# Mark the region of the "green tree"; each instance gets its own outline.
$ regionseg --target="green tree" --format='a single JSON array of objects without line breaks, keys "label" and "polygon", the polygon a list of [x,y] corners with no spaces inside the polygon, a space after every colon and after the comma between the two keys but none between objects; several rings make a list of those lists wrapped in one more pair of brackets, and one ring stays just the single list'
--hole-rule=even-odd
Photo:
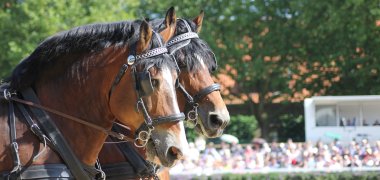
[{"label": "green tree", "polygon": [[230,88],[230,93],[227,97],[240,99],[248,106],[258,122],[261,132],[261,136],[268,139],[270,133],[281,118],[271,117],[272,110],[267,108],[269,104],[278,102],[285,103],[296,101],[301,101],[305,98],[315,95],[362,94],[378,94],[380,89],[379,62],[380,21],[378,1],[362,0],[337,1],[277,0],[233,1],[223,0],[213,1],[199,0],[195,1],[187,0],[177,3],[173,0],[157,3],[152,0],[141,0],[139,14],[149,14],[153,18],[175,3],[178,16],[187,17],[195,17],[202,8],[205,12],[205,16],[201,36],[210,44],[217,56],[220,67],[220,72],[226,73],[236,80],[236,86]]},{"label": "green tree", "polygon": [[138,6],[138,2],[131,0],[109,0],[105,1],[101,0],[72,0],[68,1],[64,0],[34,0],[30,1],[10,0],[2,0],[0,4],[0,33],[2,38],[0,42],[0,71],[0,79],[8,75],[16,64],[34,50],[35,47],[44,39],[60,31],[67,30],[73,27],[85,24],[100,22],[106,22],[133,19],[135,13],[133,10]]},{"label": "green tree", "polygon": [[325,95],[349,95],[380,94],[380,79],[379,75],[380,67],[380,29],[380,10],[378,1],[364,0],[334,1],[321,1],[313,0],[308,2],[298,1],[301,7],[297,16],[294,20],[300,32],[297,40],[299,45],[305,52],[302,58],[308,61],[303,64],[305,68],[302,72],[295,70],[294,73],[302,77],[298,79],[297,88],[304,87],[314,94]]},{"label": "green tree", "polygon": [[[289,24],[288,12],[277,11],[288,7],[286,3],[281,3],[281,1],[268,5],[266,1],[223,1],[183,1],[177,8],[179,16],[194,17],[199,13],[200,9],[204,10],[206,15],[202,29],[201,37],[207,41],[213,49],[217,56],[219,65],[222,67],[221,72],[226,73],[238,82],[237,86],[232,89],[229,97],[242,99],[250,108],[258,123],[261,130],[261,137],[268,138],[270,129],[269,110],[265,109],[265,105],[273,102],[273,100],[291,92],[288,87],[289,75],[289,62],[285,57],[289,49],[286,31],[291,31],[290,28],[286,28]],[[161,12],[166,7],[175,2],[169,2],[160,6],[147,6],[154,1],[147,0],[141,2],[141,6],[152,7],[152,10],[143,9],[148,14],[154,12]]]},{"label": "green tree", "polygon": [[254,133],[257,129],[257,122],[254,116],[240,115],[236,115],[238,116],[231,116],[231,124],[235,124],[232,126],[227,126],[224,133],[233,135],[237,137],[238,137],[240,143],[251,143],[251,142],[254,137],[253,131]]}]

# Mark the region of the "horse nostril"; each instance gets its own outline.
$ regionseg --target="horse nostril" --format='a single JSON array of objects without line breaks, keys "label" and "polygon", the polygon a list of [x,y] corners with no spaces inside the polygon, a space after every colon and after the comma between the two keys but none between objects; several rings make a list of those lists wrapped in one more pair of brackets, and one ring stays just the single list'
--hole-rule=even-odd
[{"label": "horse nostril", "polygon": [[222,126],[224,124],[222,119],[216,114],[210,114],[209,117],[210,122],[212,127],[214,127],[218,128]]},{"label": "horse nostril", "polygon": [[174,160],[182,159],[183,155],[182,151],[176,147],[173,146],[168,149],[168,153],[167,154],[168,158],[170,158]]}]

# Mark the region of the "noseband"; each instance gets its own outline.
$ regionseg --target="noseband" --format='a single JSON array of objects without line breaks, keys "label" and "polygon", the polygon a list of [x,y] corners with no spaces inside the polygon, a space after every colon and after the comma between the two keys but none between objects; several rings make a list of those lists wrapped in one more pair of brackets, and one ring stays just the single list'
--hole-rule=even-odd
[{"label": "noseband", "polygon": [[[217,83],[213,83],[213,84],[201,90],[193,96],[190,95],[183,86],[183,85],[179,83],[179,88],[186,100],[185,110],[186,118],[187,125],[190,127],[195,127],[197,124],[198,114],[198,110],[199,102],[206,96],[211,93],[215,91],[220,91],[221,86]],[[168,42],[166,46],[173,49],[169,52],[173,57],[175,59],[173,54],[178,50],[190,44],[191,40],[191,39],[195,39],[199,38],[198,34],[192,31],[189,24],[184,20],[182,19],[178,19],[178,20],[183,22],[184,23],[186,27],[188,32],[175,36],[169,41]],[[217,63],[215,60],[215,64],[217,65]]]},{"label": "noseband", "polygon": [[[144,123],[137,129],[135,134],[134,143],[136,147],[145,147],[150,139],[152,139],[154,144],[158,144],[158,139],[154,139],[151,135],[153,130],[155,126],[166,123],[174,123],[182,121],[185,119],[185,114],[181,113],[160,117],[155,118],[151,118],[146,108],[143,98],[144,96],[148,96],[153,93],[154,89],[151,83],[151,78],[149,70],[152,66],[144,68],[143,72],[138,72],[136,68],[135,62],[141,60],[157,56],[167,54],[168,51],[166,47],[164,47],[160,40],[161,47],[155,48],[150,50],[143,54],[139,55],[135,55],[136,46],[130,46],[130,54],[127,59],[127,63],[123,64],[118,73],[114,81],[108,96],[110,97],[115,87],[116,87],[127,70],[129,66],[131,66],[132,76],[134,80],[135,88],[138,97],[137,99],[136,108],[137,112],[141,111],[144,117]],[[156,32],[153,33],[158,36]]]}]

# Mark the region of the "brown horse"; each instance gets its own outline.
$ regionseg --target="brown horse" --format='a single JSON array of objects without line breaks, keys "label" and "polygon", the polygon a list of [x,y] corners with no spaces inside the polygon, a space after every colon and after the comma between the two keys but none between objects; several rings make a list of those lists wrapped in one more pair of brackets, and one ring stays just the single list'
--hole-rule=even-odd
[{"label": "brown horse", "polygon": [[[130,22],[120,22],[108,24],[97,24],[78,27],[51,37],[41,43],[33,53],[18,65],[9,79],[9,84],[3,84],[1,88],[3,96],[0,100],[0,172],[4,172],[0,179],[12,177],[31,178],[70,178],[83,179],[102,178],[102,171],[95,167],[98,155],[107,136],[111,134],[123,139],[124,135],[109,132],[115,119],[127,127],[130,136],[137,135],[134,144],[145,147],[148,156],[151,160],[166,166],[170,166],[181,157],[187,145],[182,121],[185,116],[180,113],[174,90],[177,77],[176,64],[167,53],[160,36],[152,30],[146,22],[137,20]],[[166,26],[162,32],[168,36],[175,30],[170,26]],[[46,118],[53,128],[45,128],[45,123],[38,120]],[[42,109],[48,112],[40,116],[41,112],[35,109]],[[30,96],[34,91],[37,98]],[[50,144],[45,146],[41,141]],[[155,140],[148,142],[147,138]],[[66,163],[67,167],[61,163]]]},{"label": "brown horse", "polygon": [[174,55],[178,65],[181,69],[181,72],[179,76],[180,84],[182,85],[177,92],[180,109],[184,111],[187,116],[187,120],[194,123],[196,130],[207,137],[212,138],[222,135],[224,129],[228,124],[230,120],[229,113],[223,100],[220,93],[220,85],[215,83],[210,73],[217,69],[216,57],[206,42],[199,38],[197,33],[201,30],[204,14],[202,10],[201,14],[192,20],[188,19],[180,19],[177,23],[175,34],[173,38],[169,41],[167,46],[169,50],[170,54]]},{"label": "brown horse", "polygon": [[[168,47],[171,53],[175,57],[178,64],[181,69],[180,78],[181,86],[177,89],[178,101],[182,110],[186,112],[187,120],[197,124],[196,126],[198,131],[209,137],[220,136],[229,121],[229,114],[220,94],[218,85],[214,83],[210,73],[215,70],[217,66],[214,54],[204,41],[200,39],[197,34],[200,31],[204,14],[202,13],[192,20],[182,20],[177,21],[175,35],[168,43]],[[123,151],[114,144],[105,144],[100,154],[99,158],[108,179],[126,179],[144,177],[149,176],[154,177],[155,173],[150,164],[143,159],[134,156],[140,156],[145,157],[145,153],[143,149],[138,149],[140,155],[135,152],[132,144],[119,144]],[[166,15],[165,19],[158,19],[151,21],[155,29],[159,31],[162,24],[170,19],[176,19],[173,9],[169,9]],[[167,169],[158,174],[161,180],[169,177]],[[200,113],[200,118],[196,117],[198,112]],[[113,156],[109,156],[112,152]],[[124,151],[129,148],[129,151]]]}]

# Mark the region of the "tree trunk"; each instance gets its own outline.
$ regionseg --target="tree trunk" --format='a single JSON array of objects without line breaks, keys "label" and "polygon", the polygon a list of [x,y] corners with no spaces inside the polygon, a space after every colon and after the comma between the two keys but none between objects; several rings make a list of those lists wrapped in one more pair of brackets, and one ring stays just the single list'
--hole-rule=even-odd
[{"label": "tree trunk", "polygon": [[269,140],[269,133],[270,131],[268,117],[267,113],[265,110],[265,102],[263,99],[259,98],[259,103],[254,103],[251,99],[249,102],[249,106],[258,123],[260,130],[260,137],[265,139],[268,140]]}]

